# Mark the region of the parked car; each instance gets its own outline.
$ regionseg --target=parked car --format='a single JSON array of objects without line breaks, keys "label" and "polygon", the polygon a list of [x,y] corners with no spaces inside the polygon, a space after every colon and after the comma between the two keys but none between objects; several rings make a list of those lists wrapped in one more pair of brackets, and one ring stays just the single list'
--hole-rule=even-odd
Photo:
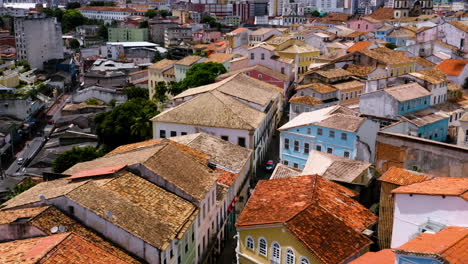
[{"label": "parked car", "polygon": [[269,172],[272,172],[274,169],[276,164],[275,163],[273,160],[268,160],[265,165],[265,170]]},{"label": "parked car", "polygon": [[17,159],[17,164],[20,165],[24,164],[24,158],[21,157]]}]

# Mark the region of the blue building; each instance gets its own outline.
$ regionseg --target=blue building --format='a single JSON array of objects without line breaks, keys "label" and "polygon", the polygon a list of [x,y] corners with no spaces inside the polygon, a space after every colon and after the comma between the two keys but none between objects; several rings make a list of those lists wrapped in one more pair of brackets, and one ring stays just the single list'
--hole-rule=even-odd
[{"label": "blue building", "polygon": [[393,26],[387,25],[385,25],[378,29],[377,28],[376,34],[376,38],[381,40],[386,41],[386,38],[389,33],[393,30]]},{"label": "blue building", "polygon": [[378,123],[357,116],[357,113],[350,109],[342,106],[337,105],[309,112],[302,113],[298,116],[279,128],[280,134],[280,152],[281,162],[292,167],[303,169],[309,156],[310,150],[315,150],[353,159],[371,162],[374,155],[376,134],[379,128]]}]

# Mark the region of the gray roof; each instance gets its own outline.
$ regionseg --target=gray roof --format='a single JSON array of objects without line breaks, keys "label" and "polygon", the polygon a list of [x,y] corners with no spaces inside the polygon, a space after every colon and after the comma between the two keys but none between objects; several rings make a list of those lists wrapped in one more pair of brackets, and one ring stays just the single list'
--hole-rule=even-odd
[{"label": "gray roof", "polygon": [[412,83],[401,85],[395,87],[389,88],[384,89],[385,92],[397,100],[401,102],[410,100],[431,95],[432,94],[420,85],[418,83],[414,82],[415,83]]}]

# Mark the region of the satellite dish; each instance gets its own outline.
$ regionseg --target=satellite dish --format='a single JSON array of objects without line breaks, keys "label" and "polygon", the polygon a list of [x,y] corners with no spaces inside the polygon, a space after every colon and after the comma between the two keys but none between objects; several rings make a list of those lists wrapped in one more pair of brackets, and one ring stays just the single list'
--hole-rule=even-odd
[{"label": "satellite dish", "polygon": [[108,210],[107,215],[108,218],[112,218],[113,215],[111,211],[109,211]]},{"label": "satellite dish", "polygon": [[59,230],[60,229],[56,226],[55,226],[51,228],[50,231],[53,235],[54,234],[58,232]]},{"label": "satellite dish", "polygon": [[66,231],[66,227],[61,225],[58,227],[58,228],[61,233],[67,232]]}]

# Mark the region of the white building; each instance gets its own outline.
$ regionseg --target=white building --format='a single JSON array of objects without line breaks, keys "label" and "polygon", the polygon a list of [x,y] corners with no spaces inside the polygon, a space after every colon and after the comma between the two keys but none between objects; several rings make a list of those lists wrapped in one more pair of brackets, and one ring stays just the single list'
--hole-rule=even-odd
[{"label": "white building", "polygon": [[35,14],[27,16],[15,18],[14,22],[17,58],[19,60],[26,60],[32,68],[42,69],[44,62],[54,59],[63,59],[64,48],[63,47],[61,25],[56,20],[56,18],[46,17],[42,14]]},{"label": "white building", "polygon": [[447,226],[468,226],[468,203],[466,199],[468,188],[468,178],[463,178],[441,177],[423,182],[400,187],[392,191],[395,196],[395,205],[392,236],[391,248],[397,248],[422,233],[435,233]]},{"label": "white building", "polygon": [[129,16],[136,15],[144,15],[136,10],[131,8],[125,8],[106,6],[86,6],[76,9],[81,12],[86,18],[93,19],[102,20],[105,22],[109,23],[115,20],[122,21]]},{"label": "white building", "polygon": [[468,113],[465,113],[459,121],[460,127],[459,125],[457,136],[457,145],[461,146],[468,147]]}]

